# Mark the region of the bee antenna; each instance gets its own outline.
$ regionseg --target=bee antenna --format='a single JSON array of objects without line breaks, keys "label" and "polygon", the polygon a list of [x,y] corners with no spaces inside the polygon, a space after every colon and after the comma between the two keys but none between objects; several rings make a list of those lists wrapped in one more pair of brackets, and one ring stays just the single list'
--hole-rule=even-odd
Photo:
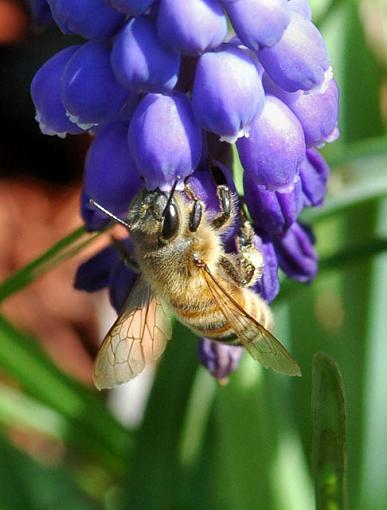
[{"label": "bee antenna", "polygon": [[131,228],[130,225],[124,220],[115,215],[110,211],[106,209],[94,200],[93,199],[89,199],[89,203],[108,217],[117,223],[122,225],[128,229],[130,232]]},{"label": "bee antenna", "polygon": [[162,217],[164,216],[173,198],[173,195],[177,186],[180,177],[177,177],[175,180],[173,185],[170,191],[167,202],[164,209],[162,213]]}]

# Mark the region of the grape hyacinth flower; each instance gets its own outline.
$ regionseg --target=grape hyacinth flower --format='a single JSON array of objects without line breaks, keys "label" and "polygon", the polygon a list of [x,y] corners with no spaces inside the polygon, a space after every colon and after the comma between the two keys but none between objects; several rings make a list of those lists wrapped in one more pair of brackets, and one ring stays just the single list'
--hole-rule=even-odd
[{"label": "grape hyacinth flower", "polygon": [[[89,203],[94,199],[117,216],[125,218],[132,199],[141,188],[169,191],[175,185],[182,190],[185,180],[213,217],[219,212],[217,185],[225,184],[236,194],[230,154],[234,142],[243,168],[243,201],[255,231],[254,242],[263,259],[263,274],[253,288],[266,302],[271,303],[280,291],[279,270],[289,278],[302,282],[310,282],[317,273],[317,258],[312,231],[299,221],[303,208],[321,206],[325,196],[329,169],[318,149],[340,135],[337,127],[339,96],[323,37],[313,22],[308,0],[194,0],[187,2],[172,0],[47,0],[53,18],[64,34],[79,34],[87,40],[79,45],[70,46],[54,55],[38,70],[30,88],[42,133],[63,136],[89,132],[93,138],[86,156],[81,212],[88,230],[99,230],[109,221]],[[78,268],[75,287],[92,292],[108,286],[112,305],[120,313],[136,277],[135,272],[124,264],[117,244],[106,248]],[[217,379],[224,381],[238,365],[242,352],[239,347],[220,344],[205,338],[199,344],[199,360]],[[227,252],[236,251],[237,220],[222,238]],[[130,239],[119,245],[131,253]]]}]

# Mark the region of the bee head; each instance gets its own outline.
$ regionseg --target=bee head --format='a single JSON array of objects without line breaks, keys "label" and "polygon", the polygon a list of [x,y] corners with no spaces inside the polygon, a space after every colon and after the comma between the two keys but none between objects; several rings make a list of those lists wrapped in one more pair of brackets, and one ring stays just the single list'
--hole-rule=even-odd
[{"label": "bee head", "polygon": [[175,196],[175,187],[173,187],[170,192],[165,192],[158,189],[152,191],[142,190],[134,200],[129,211],[128,218],[128,222],[131,227],[131,231],[134,235],[139,234],[149,236],[153,239],[162,244],[166,244],[175,238],[180,231],[181,215],[179,206]]}]

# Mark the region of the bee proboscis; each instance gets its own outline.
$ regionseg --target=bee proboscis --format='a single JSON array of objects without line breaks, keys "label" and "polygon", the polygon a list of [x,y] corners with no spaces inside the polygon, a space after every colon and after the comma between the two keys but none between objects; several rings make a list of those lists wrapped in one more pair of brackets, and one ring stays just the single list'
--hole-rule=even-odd
[{"label": "bee proboscis", "polygon": [[262,255],[257,251],[253,242],[253,231],[248,221],[244,222],[237,237],[237,254],[226,254],[221,236],[233,224],[237,214],[235,199],[227,187],[221,184],[217,189],[221,211],[213,216],[205,208],[204,203],[197,198],[188,187],[183,191],[172,190],[168,193],[159,190],[139,192],[131,204],[126,221],[118,219],[94,202],[95,206],[128,227],[134,247],[134,262],[138,266],[139,276],[129,296],[123,311],[107,334],[100,348],[95,363],[93,380],[98,389],[109,388],[133,378],[162,354],[171,335],[171,313],[198,335],[232,345],[243,345],[250,355],[264,366],[288,375],[301,375],[298,364],[287,350],[269,331],[272,326],[272,315],[270,309],[263,299],[250,289],[262,273]]}]

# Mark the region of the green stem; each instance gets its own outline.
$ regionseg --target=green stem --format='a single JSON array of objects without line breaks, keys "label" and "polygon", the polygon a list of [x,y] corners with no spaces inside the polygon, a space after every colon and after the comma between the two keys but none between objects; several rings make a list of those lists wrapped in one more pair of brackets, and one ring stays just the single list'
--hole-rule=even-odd
[{"label": "green stem", "polygon": [[[25,287],[39,277],[47,272],[60,263],[71,258],[82,250],[100,236],[105,230],[92,234],[87,234],[83,225],[62,239],[33,261],[15,272],[4,281],[0,286],[0,302]],[[87,235],[86,239],[81,238]]]}]

